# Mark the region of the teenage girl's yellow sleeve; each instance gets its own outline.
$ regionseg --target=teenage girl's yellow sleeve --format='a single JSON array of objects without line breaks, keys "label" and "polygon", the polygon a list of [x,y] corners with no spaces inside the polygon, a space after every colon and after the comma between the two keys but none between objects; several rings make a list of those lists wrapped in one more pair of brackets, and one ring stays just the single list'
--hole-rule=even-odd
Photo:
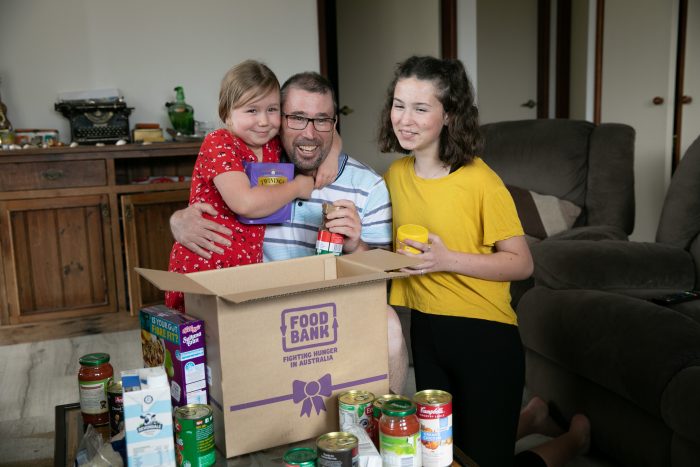
[{"label": "teenage girl's yellow sleeve", "polygon": [[512,237],[524,235],[524,233],[514,202],[507,188],[503,184],[486,193],[484,197],[483,210],[484,245],[493,246],[498,241],[507,239]]}]

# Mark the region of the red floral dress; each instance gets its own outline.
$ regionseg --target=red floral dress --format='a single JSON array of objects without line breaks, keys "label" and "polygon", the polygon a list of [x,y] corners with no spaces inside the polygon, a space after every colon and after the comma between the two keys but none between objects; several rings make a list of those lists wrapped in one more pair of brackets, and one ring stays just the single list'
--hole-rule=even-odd
[{"label": "red floral dress", "polygon": [[[241,139],[233,135],[226,129],[219,129],[208,134],[202,144],[193,171],[189,203],[190,205],[202,202],[211,204],[220,214],[215,218],[207,214],[203,216],[229,228],[233,233],[230,239],[232,244],[228,247],[218,244],[225,250],[223,254],[212,253],[211,259],[205,259],[192,252],[176,241],[170,254],[169,271],[183,273],[217,269],[262,262],[263,254],[262,245],[265,229],[265,225],[249,225],[240,223],[234,213],[228,207],[214,184],[214,178],[220,174],[233,171],[244,171],[244,161],[258,162],[257,158]],[[263,162],[279,162],[281,149],[278,136],[263,146]],[[184,296],[182,292],[168,291],[165,295],[166,306],[184,313]]]}]

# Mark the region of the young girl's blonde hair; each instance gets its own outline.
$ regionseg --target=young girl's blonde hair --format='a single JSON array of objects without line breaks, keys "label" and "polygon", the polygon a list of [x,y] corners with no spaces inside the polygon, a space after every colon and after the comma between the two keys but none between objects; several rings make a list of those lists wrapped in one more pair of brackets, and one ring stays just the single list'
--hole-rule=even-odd
[{"label": "young girl's blonde hair", "polygon": [[242,106],[253,100],[261,97],[275,90],[279,91],[280,85],[274,73],[263,63],[253,60],[246,60],[232,67],[224,76],[221,83],[219,98],[219,116],[223,122],[225,122],[231,110]]}]

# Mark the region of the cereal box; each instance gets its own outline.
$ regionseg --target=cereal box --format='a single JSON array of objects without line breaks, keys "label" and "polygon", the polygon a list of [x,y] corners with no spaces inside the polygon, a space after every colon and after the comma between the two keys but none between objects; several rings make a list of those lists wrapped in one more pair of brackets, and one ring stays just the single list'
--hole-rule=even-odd
[{"label": "cereal box", "polygon": [[196,403],[206,404],[208,400],[206,381],[206,366],[204,328],[203,321],[170,309],[162,305],[142,308],[140,312],[142,352],[145,367],[163,366],[169,381],[173,407]]}]

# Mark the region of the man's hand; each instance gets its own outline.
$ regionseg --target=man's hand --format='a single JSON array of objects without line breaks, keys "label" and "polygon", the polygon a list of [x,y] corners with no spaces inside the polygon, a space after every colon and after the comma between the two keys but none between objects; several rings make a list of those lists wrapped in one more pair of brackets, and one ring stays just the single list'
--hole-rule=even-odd
[{"label": "man's hand", "polygon": [[211,252],[221,254],[225,251],[215,243],[230,246],[231,242],[228,238],[233,234],[229,229],[218,223],[203,217],[203,213],[207,213],[213,216],[219,215],[213,206],[206,203],[199,203],[177,211],[170,218],[170,227],[175,240],[196,254],[206,259],[211,259]]},{"label": "man's hand", "polygon": [[355,204],[349,200],[337,200],[332,205],[342,207],[343,209],[332,210],[327,217],[329,221],[326,225],[331,232],[343,234],[345,238],[343,249],[343,253],[351,253],[357,251],[362,251],[368,249],[367,245],[361,240],[361,235],[362,225]]}]

